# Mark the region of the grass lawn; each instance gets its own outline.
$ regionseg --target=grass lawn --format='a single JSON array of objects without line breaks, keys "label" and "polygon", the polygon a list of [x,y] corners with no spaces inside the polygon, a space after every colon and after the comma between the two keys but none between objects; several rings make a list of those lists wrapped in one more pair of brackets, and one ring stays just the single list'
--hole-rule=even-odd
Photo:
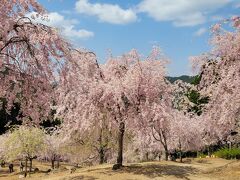
[{"label": "grass lawn", "polygon": [[[50,163],[43,163],[35,161],[33,164],[34,167],[38,167],[40,171],[38,173],[32,174],[26,179],[53,180],[95,180],[99,179],[106,180],[140,180],[155,179],[172,180],[176,179],[197,180],[240,180],[240,161],[234,160],[227,160],[216,158],[211,159],[186,159],[184,163],[174,162],[167,162],[163,161],[159,162],[146,162],[142,163],[128,164],[120,170],[114,171],[111,169],[112,165],[108,164],[89,167],[78,168],[75,172],[71,174],[69,170],[70,166],[63,164],[61,165],[60,169],[46,174],[46,172],[50,167]],[[0,180],[12,180],[19,179],[20,174],[18,165],[16,164],[14,168],[15,172],[11,174],[8,171],[7,167],[0,170]]]}]

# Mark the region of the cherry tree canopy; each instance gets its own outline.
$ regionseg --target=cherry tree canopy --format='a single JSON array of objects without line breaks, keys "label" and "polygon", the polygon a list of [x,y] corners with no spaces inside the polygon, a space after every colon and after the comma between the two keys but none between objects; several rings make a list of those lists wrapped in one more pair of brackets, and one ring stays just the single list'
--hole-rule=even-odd
[{"label": "cherry tree canopy", "polygon": [[[158,103],[161,107],[162,106],[169,102],[170,85],[165,78],[165,67],[166,59],[160,52],[158,48],[154,48],[150,56],[143,61],[137,51],[133,50],[129,53],[117,58],[110,57],[106,64],[100,66],[97,62],[94,53],[83,53],[76,51],[72,53],[76,54],[72,57],[79,59],[74,66],[69,66],[66,70],[67,77],[62,79],[59,92],[58,114],[62,116],[69,129],[72,131],[81,129],[81,132],[95,124],[94,121],[100,121],[103,115],[110,119],[110,123],[109,128],[116,125],[119,130],[119,138],[120,149],[122,150],[123,144],[122,144],[125,127],[138,129],[137,126],[140,127],[145,124],[144,121],[148,119],[148,114],[150,114],[151,107]],[[121,156],[119,161],[118,157],[118,163],[121,164],[122,158]]]},{"label": "cherry tree canopy", "polygon": [[31,119],[37,122],[40,118],[48,115],[52,103],[53,91],[53,86],[57,79],[59,71],[61,71],[63,65],[66,60],[70,46],[68,43],[59,36],[57,30],[39,23],[35,23],[25,15],[31,11],[35,11],[37,15],[45,15],[45,11],[36,0],[2,0],[0,6],[0,22],[1,26],[0,31],[0,97],[5,97],[10,108],[15,100],[21,103],[21,108],[24,117],[31,117]]},{"label": "cherry tree canopy", "polygon": [[[211,52],[198,57],[194,57],[192,61],[196,64],[201,65],[201,80],[198,88],[200,89],[202,94],[210,95],[210,101],[206,108],[204,113],[202,116],[202,123],[205,123],[205,130],[208,137],[209,141],[213,142],[213,141],[226,139],[226,138],[236,127],[237,119],[239,122],[240,110],[240,42],[240,17],[234,17],[231,19],[223,22],[216,25],[212,27],[213,33],[211,41],[213,48]],[[224,24],[232,24],[231,31],[224,29]]]},{"label": "cherry tree canopy", "polygon": [[5,159],[10,160],[12,161],[20,158],[21,159],[25,159],[27,158],[28,160],[39,154],[39,152],[43,150],[44,146],[44,135],[45,137],[44,131],[38,128],[34,127],[20,126],[13,130],[13,132],[9,133],[6,140],[5,141],[2,145],[5,149]]},{"label": "cherry tree canopy", "polygon": [[40,154],[39,159],[43,159],[51,161],[53,170],[55,167],[55,161],[59,161],[58,162],[62,159],[65,159],[64,148],[66,144],[64,136],[61,132],[59,128],[47,128],[45,131],[44,142],[44,146],[43,150],[38,154]]}]

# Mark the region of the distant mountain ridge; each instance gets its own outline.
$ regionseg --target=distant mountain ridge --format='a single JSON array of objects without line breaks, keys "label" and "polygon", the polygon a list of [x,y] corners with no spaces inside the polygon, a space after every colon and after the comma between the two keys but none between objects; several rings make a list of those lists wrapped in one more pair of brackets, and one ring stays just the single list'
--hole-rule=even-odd
[{"label": "distant mountain ridge", "polygon": [[183,76],[173,77],[169,77],[171,76],[165,77],[172,83],[173,83],[178,80],[183,80],[181,81],[189,83],[193,82],[193,81],[195,78],[195,76],[182,75]]}]

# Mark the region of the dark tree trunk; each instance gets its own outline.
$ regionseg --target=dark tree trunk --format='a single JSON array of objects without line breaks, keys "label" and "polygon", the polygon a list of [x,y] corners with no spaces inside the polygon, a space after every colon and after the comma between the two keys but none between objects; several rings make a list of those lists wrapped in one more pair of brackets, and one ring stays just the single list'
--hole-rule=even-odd
[{"label": "dark tree trunk", "polygon": [[180,162],[182,163],[183,162],[182,159],[182,151],[180,149]]},{"label": "dark tree trunk", "polygon": [[145,160],[148,161],[149,159],[149,153],[147,151],[145,154]]},{"label": "dark tree trunk", "polygon": [[161,154],[161,151],[158,155],[159,161],[161,161],[162,152]]},{"label": "dark tree trunk", "polygon": [[210,158],[210,146],[208,146],[207,150],[208,148],[208,155]]},{"label": "dark tree trunk", "polygon": [[32,160],[34,159],[30,158],[29,161],[30,159],[30,164],[29,171],[32,172]]},{"label": "dark tree trunk", "polygon": [[182,159],[182,151],[180,137],[179,140],[179,147],[180,153],[179,151],[180,155],[180,162],[182,163],[183,162]]},{"label": "dark tree trunk", "polygon": [[53,158],[51,161],[51,168],[54,169],[55,165],[54,166],[55,160]]},{"label": "dark tree trunk", "polygon": [[99,163],[102,164],[105,162],[105,156],[103,147],[101,147],[99,151],[99,155],[100,159]]},{"label": "dark tree trunk", "polygon": [[104,155],[104,163],[107,163],[107,159],[108,160],[105,152]]},{"label": "dark tree trunk", "polygon": [[117,163],[119,166],[120,167],[122,166],[123,160],[123,143],[125,128],[125,124],[124,122],[120,122],[119,128],[118,141],[118,152]]},{"label": "dark tree trunk", "polygon": [[27,171],[28,159],[26,157],[25,162],[25,172],[24,176],[26,177],[27,175]]},{"label": "dark tree trunk", "polygon": [[[161,129],[156,129],[155,126],[152,126],[152,134],[155,140],[159,141],[163,147],[164,149],[164,156],[165,156],[164,158],[167,162],[168,160],[168,156],[169,154],[168,149],[166,136],[164,131],[160,128]],[[155,135],[154,130],[157,132],[158,136],[158,137]]]},{"label": "dark tree trunk", "polygon": [[99,155],[99,164],[103,164],[104,162],[104,155],[105,157],[104,153],[103,138],[103,130],[101,127],[100,131],[99,140],[98,138],[99,143],[99,147],[98,151]]},{"label": "dark tree trunk", "polygon": [[164,157],[167,162],[168,160],[168,155],[169,157],[168,149],[164,148],[165,149],[164,154],[165,157]]}]

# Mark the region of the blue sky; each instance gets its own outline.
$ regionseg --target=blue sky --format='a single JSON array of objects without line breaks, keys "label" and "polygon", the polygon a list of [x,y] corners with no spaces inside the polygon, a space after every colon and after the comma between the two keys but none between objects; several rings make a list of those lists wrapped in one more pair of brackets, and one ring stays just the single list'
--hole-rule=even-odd
[{"label": "blue sky", "polygon": [[168,68],[169,75],[174,76],[186,74],[191,74],[191,69],[188,61],[189,56],[199,55],[204,52],[210,49],[208,42],[210,35],[209,29],[212,24],[234,15],[239,15],[240,9],[240,0],[114,0],[38,0],[48,11],[49,15],[49,25],[57,27],[61,30],[62,34],[67,38],[77,47],[83,47],[95,52],[101,64],[104,62],[110,48],[113,55],[117,56],[127,52],[134,48],[138,50],[141,54],[146,56],[151,50],[152,46],[156,45],[160,46],[165,55],[172,61]]}]

